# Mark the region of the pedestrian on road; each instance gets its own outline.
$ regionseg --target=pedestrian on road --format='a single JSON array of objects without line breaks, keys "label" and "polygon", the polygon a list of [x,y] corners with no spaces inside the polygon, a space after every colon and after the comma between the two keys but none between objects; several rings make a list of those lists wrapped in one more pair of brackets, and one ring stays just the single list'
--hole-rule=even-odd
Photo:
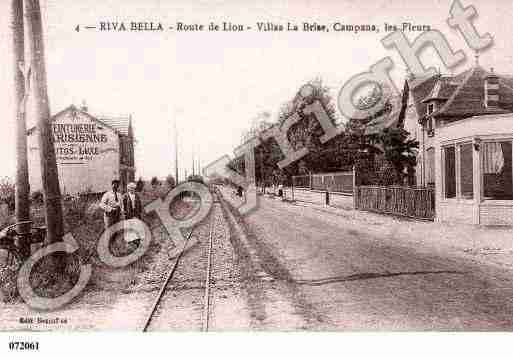
[{"label": "pedestrian on road", "polygon": [[104,224],[106,229],[120,221],[122,212],[123,212],[122,195],[118,191],[120,180],[114,179],[111,183],[111,190],[106,192],[102,197],[100,203],[100,207],[104,212]]}]

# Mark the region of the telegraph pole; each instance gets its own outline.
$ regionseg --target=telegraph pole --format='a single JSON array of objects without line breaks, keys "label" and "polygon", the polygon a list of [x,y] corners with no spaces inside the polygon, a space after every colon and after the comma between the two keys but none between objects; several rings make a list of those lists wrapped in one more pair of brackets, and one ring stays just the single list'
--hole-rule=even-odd
[{"label": "telegraph pole", "polygon": [[259,155],[260,179],[260,183],[262,190],[262,192],[265,192],[264,172],[263,159],[263,145],[260,145],[259,148]]},{"label": "telegraph pole", "polygon": [[[24,39],[23,0],[11,0],[11,7],[12,32],[13,50],[13,66],[15,99],[16,107],[14,119],[15,121],[16,143],[16,175],[15,198],[15,206],[16,222],[30,221],[30,214],[28,168],[27,149],[26,105],[30,84],[30,67],[25,68]],[[30,244],[28,236],[30,233],[30,224],[18,225],[17,231],[20,235],[20,240],[18,244],[22,257],[27,258],[30,256]]]},{"label": "telegraph pole", "polygon": [[197,163],[198,167],[198,173],[201,177],[202,176],[201,167],[201,151],[199,151],[198,155],[198,159]]},{"label": "telegraph pole", "polygon": [[57,166],[52,129],[50,122],[50,113],[47,89],[47,79],[45,63],[45,57],[41,13],[39,0],[25,0],[25,14],[27,22],[28,41],[31,59],[31,65],[33,76],[38,139],[45,210],[45,217],[47,229],[47,243],[51,244],[57,242],[62,241],[63,233],[63,216]]},{"label": "telegraph pole", "polygon": [[195,173],[195,166],[194,151],[194,145],[192,148],[192,174],[194,177]]},{"label": "telegraph pole", "polygon": [[177,131],[176,120],[174,122],[174,126],[175,144],[175,180],[177,186],[179,182],[178,157],[178,135]]}]

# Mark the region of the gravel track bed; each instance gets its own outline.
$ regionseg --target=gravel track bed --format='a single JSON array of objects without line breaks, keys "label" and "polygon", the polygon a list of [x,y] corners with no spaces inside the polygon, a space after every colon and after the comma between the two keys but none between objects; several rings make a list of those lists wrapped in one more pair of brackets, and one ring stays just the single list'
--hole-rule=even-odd
[{"label": "gravel track bed", "polygon": [[[245,303],[241,298],[240,285],[240,277],[235,260],[235,254],[228,239],[229,229],[223,216],[219,202],[215,202],[207,218],[194,229],[193,236],[197,237],[198,243],[184,254],[178,263],[177,267],[150,325],[148,331],[177,330],[202,330],[204,317],[205,286],[207,270],[210,229],[212,224],[212,246],[210,290],[209,330],[231,330],[246,327],[245,323],[241,326],[241,313],[233,309],[239,307],[242,311]],[[227,308],[231,308],[231,312]]]}]

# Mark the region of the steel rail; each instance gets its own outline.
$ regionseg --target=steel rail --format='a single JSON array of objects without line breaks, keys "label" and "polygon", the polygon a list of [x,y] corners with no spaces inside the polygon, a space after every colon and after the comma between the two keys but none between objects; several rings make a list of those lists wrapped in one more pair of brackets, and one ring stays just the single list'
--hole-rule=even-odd
[{"label": "steel rail", "polygon": [[[202,331],[208,331],[209,323],[210,292],[210,277],[212,262],[212,252],[215,215],[212,210],[209,226],[209,240],[208,249],[207,270],[205,286],[204,307],[202,323]],[[167,289],[167,287],[175,272],[179,262],[184,252],[189,240],[197,227],[194,227],[191,231],[184,242],[183,247],[176,258],[170,271],[169,271],[156,299],[152,306],[151,311],[146,320],[142,331],[146,333],[153,319],[157,309]],[[213,203],[219,202],[214,199]]]},{"label": "steel rail", "polygon": [[185,240],[182,248],[175,260],[173,265],[171,269],[166,277],[165,281],[161,288],[157,297],[153,305],[150,313],[146,321],[142,331],[146,332],[150,325],[156,311],[167,288],[167,287],[175,272],[177,267],[177,265],[182,256],[184,252],[188,242],[196,228],[193,228]]},{"label": "steel rail", "polygon": [[209,239],[207,259],[207,271],[205,285],[204,310],[202,320],[202,331],[208,331],[209,327],[210,303],[210,284],[212,261],[212,257],[213,237],[215,221],[215,213],[212,213],[212,216],[210,226]]}]

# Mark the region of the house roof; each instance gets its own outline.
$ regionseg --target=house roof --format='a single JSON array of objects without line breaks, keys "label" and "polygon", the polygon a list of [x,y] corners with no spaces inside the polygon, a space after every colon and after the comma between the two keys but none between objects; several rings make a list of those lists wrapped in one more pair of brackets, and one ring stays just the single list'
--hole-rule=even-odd
[{"label": "house roof", "polygon": [[[50,118],[50,122],[54,122],[60,115],[68,111],[76,111],[85,115],[94,121],[102,125],[106,126],[112,130],[117,133],[125,136],[129,136],[131,124],[131,116],[121,117],[112,117],[102,116],[98,117],[91,114],[73,105],[68,106],[68,107],[54,115]],[[28,135],[32,134],[36,130],[36,125],[27,130]]]},{"label": "house roof", "polygon": [[129,131],[130,123],[131,119],[130,116],[118,117],[97,116],[99,117],[97,117],[99,121],[114,129],[121,134],[127,136],[129,136]]},{"label": "house roof", "polygon": [[448,100],[457,87],[461,82],[458,78],[453,76],[439,75],[436,80],[433,87],[429,94],[421,102],[425,103],[432,100]]},{"label": "house roof", "polygon": [[421,101],[427,98],[433,89],[438,79],[439,75],[437,75],[430,77],[417,77],[405,80],[409,87],[409,96],[412,96],[412,99],[415,106],[417,114],[422,114],[426,113],[427,104]]},{"label": "house roof", "polygon": [[[471,69],[457,76],[452,77],[458,79],[457,84],[447,102],[438,110],[434,112],[431,116],[439,116],[462,117],[499,113],[506,113],[513,112],[513,84],[511,78],[492,73],[477,65]],[[485,101],[484,82],[488,75],[496,75],[499,80],[499,103],[498,107],[485,107]]]},{"label": "house roof", "polygon": [[[513,113],[513,75],[496,74],[477,65],[472,68],[456,75],[443,75],[439,74],[429,77],[414,76],[405,81],[405,87],[400,98],[393,98],[392,105],[392,111],[372,120],[366,125],[366,134],[375,134],[386,128],[402,127],[403,111],[407,105],[408,99],[411,95],[412,102],[421,119],[425,117],[428,102],[435,100],[441,103],[441,107],[429,116],[443,116],[464,118],[478,115]],[[484,81],[488,75],[497,75],[499,82],[499,106],[494,108],[485,106],[484,89]]]}]

